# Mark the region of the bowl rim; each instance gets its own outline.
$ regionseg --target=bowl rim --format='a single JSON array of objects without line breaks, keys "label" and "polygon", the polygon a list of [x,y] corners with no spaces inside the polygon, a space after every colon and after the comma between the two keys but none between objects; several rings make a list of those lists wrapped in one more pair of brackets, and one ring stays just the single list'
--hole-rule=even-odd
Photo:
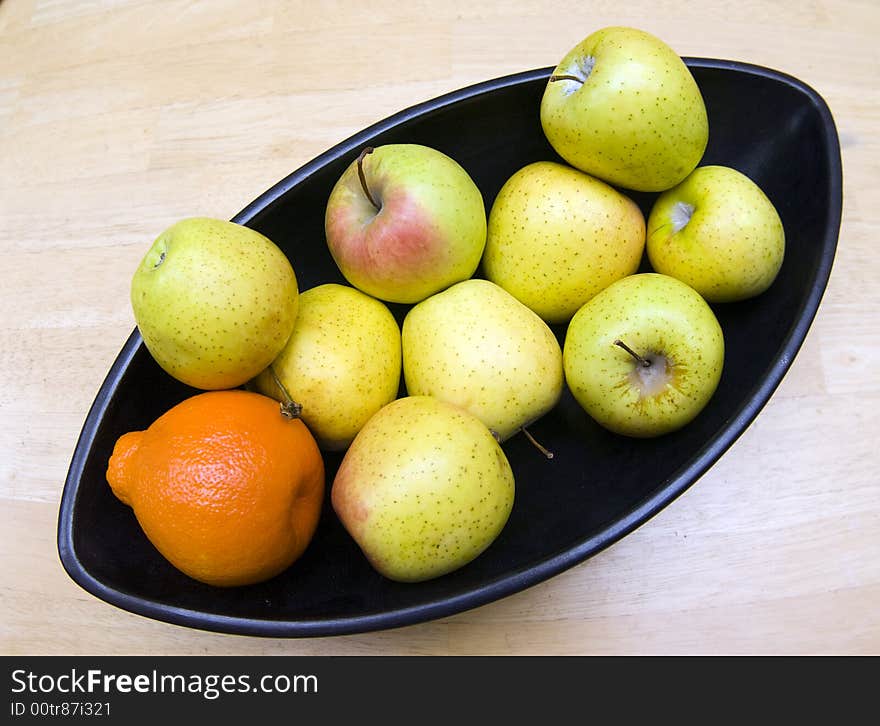
[{"label": "bowl rim", "polygon": [[[208,631],[268,637],[306,637],[353,634],[406,626],[456,614],[498,600],[549,579],[601,552],[649,520],[695,483],[744,432],[773,395],[803,343],[823,297],[834,261],[842,213],[842,170],[839,139],[831,111],[822,97],[810,86],[788,74],[757,65],[736,61],[684,56],[688,68],[726,70],[758,76],[788,85],[810,100],[821,118],[830,172],[828,208],[829,216],[820,259],[807,295],[796,314],[796,323],[781,344],[781,353],[769,371],[743,399],[742,404],[717,435],[635,507],[573,547],[538,564],[509,572],[476,588],[427,603],[377,613],[320,619],[282,620],[225,615],[160,603],[107,585],[86,569],[75,553],[74,540],[76,506],[83,469],[111,399],[143,341],[137,327],[132,331],[109,371],[88,412],[75,447],[64,486],[57,523],[57,547],[62,566],[69,576],[87,592],[124,610],[153,619]],[[551,66],[507,75],[468,86],[402,110],[345,139],[274,184],[231,219],[246,226],[276,203],[291,189],[324,165],[354,153],[373,137],[404,122],[486,93],[547,78],[555,67]]]}]

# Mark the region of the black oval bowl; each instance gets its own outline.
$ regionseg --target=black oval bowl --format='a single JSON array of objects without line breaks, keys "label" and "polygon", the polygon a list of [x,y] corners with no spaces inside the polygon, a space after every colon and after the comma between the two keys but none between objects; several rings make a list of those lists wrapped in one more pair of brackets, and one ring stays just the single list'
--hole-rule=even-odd
[{"label": "black oval bowl", "polygon": [[[714,307],[725,332],[726,362],[718,391],[698,418],[680,431],[654,440],[635,440],[610,434],[591,421],[566,390],[559,405],[531,429],[557,455],[549,462],[520,436],[504,444],[516,477],[516,500],[510,519],[499,538],[476,560],[452,574],[421,584],[395,584],[374,572],[326,503],[317,533],[304,556],[283,574],[263,584],[231,589],[214,588],[189,579],[167,563],[144,537],[130,509],[114,498],[104,476],[115,439],[127,431],[144,428],[173,405],[197,392],[171,379],[151,359],[136,329],[118,356],[89,411],[69,468],[59,514],[58,545],[63,567],[78,584],[104,601],[147,617],[209,630],[267,636],[314,636],[360,632],[406,625],[456,613],[522,590],[589,558],[639,526],[694,483],[744,431],[773,393],[799,349],[816,312],[829,277],[839,233],[842,183],[839,143],[831,113],[819,94],[795,78],[763,68],[727,61],[687,59],[706,101],[710,126],[709,145],[702,163],[731,165],[753,178],[776,204],[787,234],[786,258],[776,282],[764,295],[750,301]],[[324,208],[332,185],[364,146],[406,141],[433,146],[453,157],[470,173],[484,194],[487,211],[504,181],[524,164],[543,159],[559,160],[541,132],[538,106],[551,69],[546,68],[488,81],[410,108],[344,141],[273,186],[233,219],[271,237],[290,257],[303,290],[329,281],[344,282],[328,252],[323,233]],[[326,455],[328,492],[341,456]],[[656,194],[633,194],[646,215]],[[399,321],[407,309],[393,306]]]}]

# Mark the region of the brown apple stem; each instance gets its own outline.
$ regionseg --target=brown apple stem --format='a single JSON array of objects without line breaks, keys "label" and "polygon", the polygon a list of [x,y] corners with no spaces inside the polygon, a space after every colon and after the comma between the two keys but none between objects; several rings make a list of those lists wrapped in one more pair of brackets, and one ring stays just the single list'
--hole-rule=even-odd
[{"label": "brown apple stem", "polygon": [[584,80],[574,75],[568,74],[554,74],[549,77],[549,82],[554,82],[562,80],[572,80],[580,83],[584,83]]},{"label": "brown apple stem", "polygon": [[302,410],[302,405],[294,401],[284,385],[281,381],[272,365],[270,365],[268,369],[276,385],[281,392],[284,399],[280,405],[280,411],[282,416],[289,419],[293,419],[300,418]]},{"label": "brown apple stem", "polygon": [[539,442],[533,436],[525,427],[521,427],[520,429],[533,446],[534,446],[548,459],[554,459],[554,453],[546,448]]},{"label": "brown apple stem", "polygon": [[651,367],[651,361],[641,356],[635,352],[628,346],[619,339],[614,341],[614,345],[619,346],[632,356],[641,366],[646,367]]},{"label": "brown apple stem", "polygon": [[378,211],[380,207],[376,202],[371,194],[367,184],[363,166],[363,161],[366,155],[373,153],[374,149],[375,148],[367,146],[362,150],[357,160],[357,166],[359,179],[366,196],[371,203]]}]

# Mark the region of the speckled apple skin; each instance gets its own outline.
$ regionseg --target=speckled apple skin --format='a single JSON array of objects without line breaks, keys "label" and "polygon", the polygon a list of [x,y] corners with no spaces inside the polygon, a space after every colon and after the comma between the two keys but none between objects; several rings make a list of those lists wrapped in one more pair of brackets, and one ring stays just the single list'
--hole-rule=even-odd
[{"label": "speckled apple skin", "polygon": [[662,40],[641,30],[623,27],[608,27],[591,34],[568,52],[556,68],[553,74],[572,74],[584,78],[584,59],[591,57],[596,61],[584,84],[571,80],[549,81],[542,99],[540,114],[542,126],[551,145],[567,162],[614,185],[641,191],[661,191],[672,187],[686,177],[701,160],[708,141],[708,119],[702,95],[691,73],[680,57]]},{"label": "speckled apple skin", "polygon": [[298,287],[294,271],[284,253],[269,239],[252,229],[230,222],[207,218],[188,218],[175,223],[157,237],[134,274],[131,286],[131,301],[136,321],[147,348],[159,365],[169,374],[188,385],[207,390],[233,388],[243,384],[263,370],[280,352],[292,332],[298,309]]},{"label": "speckled apple skin", "polygon": [[[300,295],[298,316],[289,340],[271,366],[291,397],[302,406],[301,417],[324,450],[342,450],[348,446],[369,418],[398,395],[401,373],[401,338],[398,324],[389,310],[383,303],[351,287],[330,283],[306,290]],[[256,380],[258,391],[283,401],[284,395],[267,369]]]},{"label": "speckled apple skin", "polygon": [[349,165],[331,191],[325,214],[325,232],[331,254],[345,278],[358,289],[385,301],[411,304],[473,275],[479,263],[486,240],[486,210],[481,193],[469,175],[455,160],[433,148],[416,144],[390,144],[378,147],[363,159],[363,170],[371,195],[380,207],[378,212],[366,196],[359,178],[356,161]]},{"label": "speckled apple skin", "polygon": [[[760,295],[774,282],[782,265],[785,249],[785,236],[782,222],[775,207],[760,187],[747,176],[732,168],[720,166],[697,167],[682,183],[660,195],[649,214],[647,249],[652,267],[657,271],[680,279],[695,289],[709,302],[734,302]],[[685,203],[693,208],[692,216],[685,226],[676,232],[673,221],[675,206]]]},{"label": "speckled apple skin", "polygon": [[[672,432],[689,423],[706,405],[716,390],[723,369],[724,345],[722,329],[710,307],[692,288],[673,278],[655,273],[645,273],[628,277],[613,284],[590,301],[572,317],[564,342],[563,359],[566,381],[574,397],[590,416],[610,431],[634,437],[650,437]],[[643,357],[655,353],[666,355],[670,362],[671,384],[660,394],[644,398],[631,383],[629,378],[637,363],[627,352],[614,344],[618,338]]]},{"label": "speckled apple skin", "polygon": [[476,417],[459,408],[430,397],[416,396],[398,399],[381,409],[362,429],[343,458],[331,489],[332,506],[343,524],[378,573],[400,582],[416,582],[438,577],[464,566],[483,552],[500,534],[512,509],[515,489],[514,476],[504,453],[487,428]]},{"label": "speckled apple skin", "polygon": [[645,245],[645,221],[641,210],[630,198],[592,176],[555,162],[536,162],[517,171],[505,183],[493,203],[489,217],[487,239],[482,265],[486,277],[506,290],[549,323],[566,323],[583,304],[614,281],[635,272],[641,261]]},{"label": "speckled apple skin", "polygon": [[481,279],[472,279],[457,284],[413,307],[405,318],[402,330],[404,379],[409,394],[429,395],[469,410],[504,441],[524,426],[546,414],[558,401],[563,388],[562,352],[552,331],[536,314],[494,283]]}]

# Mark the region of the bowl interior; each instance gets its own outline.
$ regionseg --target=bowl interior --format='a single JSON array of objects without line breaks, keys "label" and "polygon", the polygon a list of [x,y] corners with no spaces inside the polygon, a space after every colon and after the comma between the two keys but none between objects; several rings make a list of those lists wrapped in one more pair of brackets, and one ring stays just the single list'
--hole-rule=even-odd
[{"label": "bowl interior", "polygon": [[[762,297],[742,303],[714,307],[725,332],[726,362],[718,391],[702,414],[682,431],[654,440],[634,440],[609,434],[589,419],[566,390],[559,405],[530,429],[556,456],[547,461],[520,435],[503,445],[516,475],[516,500],[509,522],[497,541],[473,563],[445,577],[416,585],[394,584],[375,573],[336,519],[328,500],[317,533],[306,554],[285,573],[264,584],[221,590],[194,582],[170,566],[144,537],[130,509],[114,499],[104,476],[115,439],[127,431],[144,428],[175,403],[197,392],[173,380],[154,363],[135,332],[120,355],[87,420],[68,478],[60,520],[60,548],[65,567],[85,588],[122,607],[154,617],[218,630],[283,635],[338,633],[400,625],[458,611],[528,586],[588,557],[615,540],[686,488],[734,441],[771,394],[803,339],[830,271],[840,214],[839,152],[827,108],[809,88],[780,74],[726,62],[689,61],[707,104],[711,139],[702,164],[726,164],[753,177],[776,205],[785,226],[788,250],[778,279]],[[303,290],[325,282],[345,282],[328,253],[323,232],[323,212],[332,185],[363,146],[405,142],[432,145],[456,159],[472,176],[484,194],[487,211],[504,181],[524,164],[543,159],[559,160],[542,133],[537,112],[549,68],[488,83],[408,110],[339,145],[271,189],[235,218],[272,238],[289,255]],[[327,454],[327,493],[341,455]],[[656,194],[630,194],[647,214]],[[408,307],[391,306],[400,322]],[[565,327],[555,328],[561,344]]]}]

